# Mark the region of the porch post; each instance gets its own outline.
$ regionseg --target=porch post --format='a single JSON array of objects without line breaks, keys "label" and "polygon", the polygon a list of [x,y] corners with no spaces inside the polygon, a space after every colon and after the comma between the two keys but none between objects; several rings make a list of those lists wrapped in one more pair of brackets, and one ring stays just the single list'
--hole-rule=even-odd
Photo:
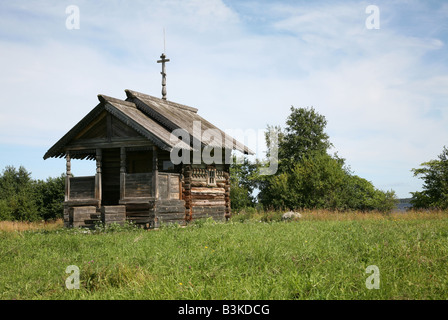
[{"label": "porch post", "polygon": [[126,168],[126,149],[125,147],[121,147],[120,150],[120,200],[123,200],[125,197],[125,188]]},{"label": "porch post", "polygon": [[66,154],[66,171],[65,190],[65,201],[68,201],[70,198],[70,178],[72,177],[71,168],[71,162],[70,151],[67,151]]},{"label": "porch post", "polygon": [[96,149],[96,165],[95,186],[95,198],[99,201],[99,205],[101,206],[102,194],[102,149],[97,148],[99,149]]},{"label": "porch post", "polygon": [[158,160],[157,147],[155,146],[153,146],[153,190],[154,196],[156,200],[159,198],[159,192],[158,188],[159,184],[158,169]]}]

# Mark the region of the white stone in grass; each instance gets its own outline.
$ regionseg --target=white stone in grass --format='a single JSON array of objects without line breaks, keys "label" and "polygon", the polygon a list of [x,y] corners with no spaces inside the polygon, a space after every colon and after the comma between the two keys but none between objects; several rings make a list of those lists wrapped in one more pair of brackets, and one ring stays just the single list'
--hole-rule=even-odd
[{"label": "white stone in grass", "polygon": [[291,211],[284,213],[282,216],[282,220],[289,220],[298,219],[302,217],[302,215],[300,213],[292,211]]}]

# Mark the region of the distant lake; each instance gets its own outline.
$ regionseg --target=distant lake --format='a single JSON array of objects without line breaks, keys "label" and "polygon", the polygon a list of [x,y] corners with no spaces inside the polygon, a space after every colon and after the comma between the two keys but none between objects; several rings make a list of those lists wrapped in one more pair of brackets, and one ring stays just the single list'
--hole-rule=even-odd
[{"label": "distant lake", "polygon": [[412,204],[410,202],[411,198],[401,198],[403,199],[398,199],[399,201],[396,206],[396,210],[401,211],[405,211],[410,208],[412,208]]}]

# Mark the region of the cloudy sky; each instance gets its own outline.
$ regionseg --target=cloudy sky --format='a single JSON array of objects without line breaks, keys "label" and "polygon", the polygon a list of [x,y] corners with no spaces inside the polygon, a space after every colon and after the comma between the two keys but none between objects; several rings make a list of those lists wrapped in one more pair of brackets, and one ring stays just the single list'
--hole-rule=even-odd
[{"label": "cloudy sky", "polygon": [[[337,153],[347,161],[354,173],[369,180],[379,189],[396,191],[398,197],[408,197],[411,191],[421,190],[421,181],[413,176],[410,170],[440,154],[444,145],[448,145],[448,3],[444,1],[230,1],[223,0],[120,1],[64,1],[0,0],[0,170],[7,165],[25,166],[37,180],[59,175],[65,171],[65,161],[61,159],[42,160],[44,153],[98,103],[97,93],[125,99],[125,88],[161,97],[160,64],[155,63],[164,49],[163,29],[166,33],[165,50],[170,61],[167,65],[168,99],[198,108],[199,114],[224,130],[240,130],[248,132],[263,132],[267,125],[284,125],[292,104],[296,107],[313,107],[328,120],[327,131]],[[75,162],[72,169],[75,175],[94,174],[94,163]],[[246,142],[263,157],[263,140]],[[73,11],[67,10],[70,5],[79,8],[79,28],[74,28]],[[377,11],[366,11],[369,5],[376,5]]]}]

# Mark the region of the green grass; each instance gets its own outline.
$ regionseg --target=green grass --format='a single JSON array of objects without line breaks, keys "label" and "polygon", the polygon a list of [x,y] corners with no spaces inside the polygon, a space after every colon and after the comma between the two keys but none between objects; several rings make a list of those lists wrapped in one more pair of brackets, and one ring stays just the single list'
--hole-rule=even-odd
[{"label": "green grass", "polygon": [[[444,299],[448,299],[448,215],[444,213],[429,215],[396,216],[374,215],[331,215],[325,219],[309,211],[300,221],[282,222],[258,222],[264,219],[238,219],[237,215],[231,223],[200,222],[184,227],[166,227],[159,230],[122,230],[95,232],[67,229],[0,232],[0,299],[254,299]],[[68,290],[64,283],[69,274],[64,272],[70,264],[80,268],[80,289]],[[380,289],[366,289],[366,268],[370,265],[377,265],[380,271]]]}]

